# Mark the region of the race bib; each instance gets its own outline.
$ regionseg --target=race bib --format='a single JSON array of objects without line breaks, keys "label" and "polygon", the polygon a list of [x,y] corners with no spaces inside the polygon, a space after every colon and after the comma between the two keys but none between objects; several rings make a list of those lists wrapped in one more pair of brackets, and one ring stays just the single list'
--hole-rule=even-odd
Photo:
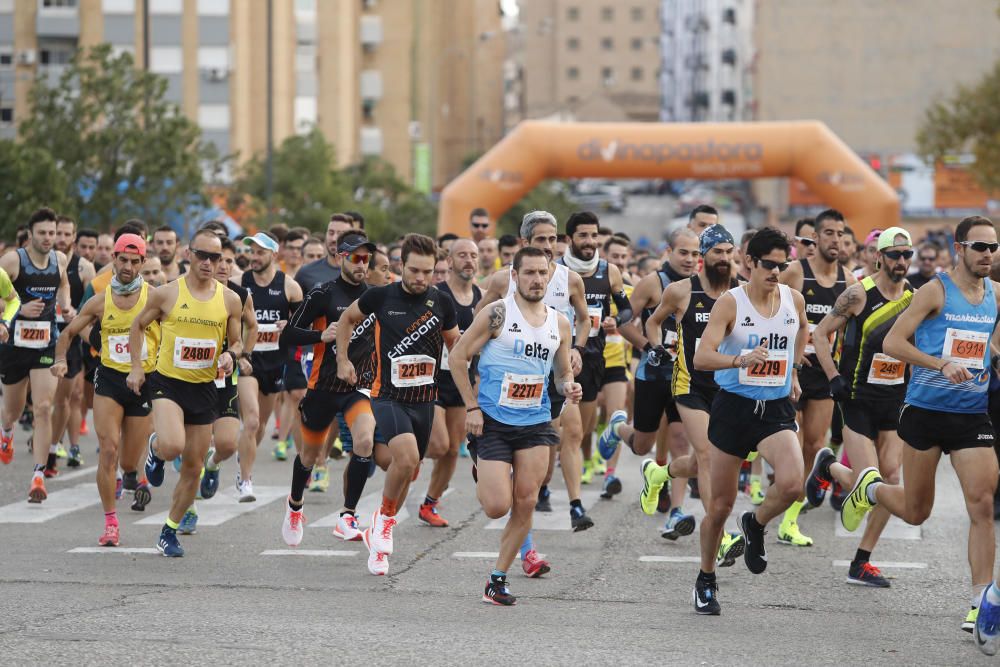
[{"label": "race bib", "polygon": [[[786,382],[788,373],[788,353],[784,350],[768,350],[768,356],[765,361],[752,364],[744,368],[740,368],[739,375],[739,382],[744,385],[769,387],[784,386]],[[753,350],[745,349],[741,351],[742,355],[750,354]]]},{"label": "race bib", "polygon": [[215,340],[177,337],[174,342],[173,359],[173,364],[176,368],[194,370],[211,368],[215,362],[217,345]]},{"label": "race bib", "polygon": [[[818,325],[812,323],[808,323],[808,332],[806,345],[804,350],[805,354],[815,355],[816,351],[813,342],[813,334]],[[830,344],[832,345],[835,339],[833,334],[830,337]]]},{"label": "race bib", "polygon": [[[108,337],[108,350],[110,359],[114,362],[124,364],[131,364],[129,341],[129,335],[125,335],[112,335]],[[141,358],[144,361],[148,359],[148,352],[146,340],[144,335]]]},{"label": "race bib", "polygon": [[441,370],[450,371],[450,367],[448,359],[448,349],[447,345],[443,345],[442,348],[441,367],[440,365]]},{"label": "race bib", "polygon": [[394,358],[391,363],[391,380],[393,385],[400,388],[426,385],[434,383],[436,362],[432,357],[425,355],[406,355],[401,357]]},{"label": "race bib", "polygon": [[989,341],[989,334],[985,332],[978,332],[951,328],[947,328],[941,356],[942,360],[953,362],[970,369],[984,369],[984,359]]},{"label": "race bib", "polygon": [[275,351],[279,349],[279,340],[280,332],[276,323],[270,324],[259,324],[258,327],[256,343],[253,350],[256,352],[262,352]]},{"label": "race bib", "polygon": [[591,322],[591,327],[589,335],[590,338],[597,337],[602,328],[603,316],[603,306],[592,306],[588,305],[587,309]]},{"label": "race bib", "polygon": [[39,321],[17,320],[14,333],[14,346],[35,349],[44,349],[50,345],[51,325],[49,321]]},{"label": "race bib", "polygon": [[499,402],[501,406],[516,408],[529,408],[538,407],[542,404],[545,376],[541,375],[525,375],[506,372],[501,387],[501,392]]},{"label": "race bib", "polygon": [[874,353],[867,380],[868,384],[879,385],[899,385],[904,383],[904,379],[906,364],[903,362],[883,353]]}]

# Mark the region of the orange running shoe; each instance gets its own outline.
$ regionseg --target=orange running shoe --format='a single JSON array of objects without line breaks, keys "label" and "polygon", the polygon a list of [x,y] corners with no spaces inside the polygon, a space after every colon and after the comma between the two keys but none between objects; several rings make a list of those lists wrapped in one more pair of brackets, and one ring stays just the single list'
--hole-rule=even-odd
[{"label": "orange running shoe", "polygon": [[419,519],[433,527],[448,527],[450,523],[438,513],[436,503],[432,504],[422,503],[419,508]]},{"label": "orange running shoe", "polygon": [[99,546],[106,546],[115,547],[119,546],[119,525],[116,523],[106,523],[103,535],[100,537],[98,542]]},{"label": "orange running shoe", "polygon": [[31,484],[28,502],[31,503],[41,503],[47,498],[47,494],[43,478],[39,476],[33,476]]},{"label": "orange running shoe", "polygon": [[79,433],[82,436],[88,435],[89,431],[87,424],[86,417],[83,417],[80,424]]},{"label": "orange running shoe", "polygon": [[11,463],[14,455],[13,438],[13,431],[11,431],[9,437],[4,437],[1,430],[0,433],[0,462],[6,465]]}]

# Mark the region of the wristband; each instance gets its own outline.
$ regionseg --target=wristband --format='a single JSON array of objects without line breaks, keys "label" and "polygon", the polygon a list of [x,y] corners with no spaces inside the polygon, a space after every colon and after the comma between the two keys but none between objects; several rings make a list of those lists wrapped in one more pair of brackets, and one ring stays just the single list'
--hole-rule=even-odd
[{"label": "wristband", "polygon": [[943,373],[943,369],[952,362],[950,361],[945,361],[938,369],[939,372]]},{"label": "wristband", "polygon": [[476,407],[469,408],[467,409],[467,413],[471,413],[473,411],[478,410],[482,413],[482,409],[478,406],[474,406]]},{"label": "wristband", "polygon": [[740,362],[741,357],[740,355],[736,355],[733,359],[731,366],[733,368],[737,368],[738,366],[738,362]]}]

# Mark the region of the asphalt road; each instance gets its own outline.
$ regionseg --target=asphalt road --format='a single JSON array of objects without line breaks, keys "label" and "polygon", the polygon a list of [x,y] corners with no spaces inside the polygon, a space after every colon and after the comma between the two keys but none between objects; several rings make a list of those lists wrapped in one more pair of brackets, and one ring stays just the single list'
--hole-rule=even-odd
[{"label": "asphalt road", "polygon": [[[417,506],[429,475],[425,468],[406,507],[410,516],[397,527],[389,577],[368,575],[364,546],[335,539],[329,531],[343,498],[336,483],[327,494],[306,494],[307,536],[297,552],[286,548],[279,533],[291,464],[271,460],[264,442],[255,474],[259,502],[244,506],[235,503],[232,462],[223,467],[224,488],[216,499],[199,503],[202,519],[197,535],[180,538],[188,554],[180,560],[151,554],[176,476],[172,471],[144,515],[121,506],[122,546],[116,550],[95,548],[103,524],[93,480],[95,439],[84,438],[85,468],[49,482],[50,500],[30,508],[25,501],[31,468],[23,431],[17,431],[15,461],[0,473],[0,664],[292,664],[489,664],[521,662],[542,665],[621,664],[988,664],[960,627],[971,594],[964,546],[968,525],[955,476],[946,462],[939,471],[937,505],[930,521],[919,530],[896,523],[874,555],[892,581],[892,589],[876,590],[846,585],[846,565],[856,549],[856,537],[837,535],[837,519],[828,506],[802,516],[800,526],[817,541],[813,548],[776,545],[776,525],[768,532],[769,568],[762,576],[750,575],[741,562],[719,574],[722,617],[699,617],[692,611],[691,590],[697,571],[697,533],[672,544],[659,536],[663,516],[645,517],[638,508],[638,459],[629,455],[621,467],[626,492],[611,501],[597,500],[597,484],[585,488],[584,500],[597,526],[578,535],[570,532],[565,494],[557,482],[556,514],[539,516],[535,539],[554,570],[540,581],[510,574],[518,606],[499,609],[479,601],[501,533],[478,509],[467,459],[461,460],[452,491],[440,505],[452,527],[433,529],[416,520]],[[381,489],[381,472],[369,484],[363,506],[371,506]],[[335,462],[331,476],[338,481],[344,462]],[[701,516],[697,500],[686,505]],[[750,506],[741,496],[736,509]]]}]

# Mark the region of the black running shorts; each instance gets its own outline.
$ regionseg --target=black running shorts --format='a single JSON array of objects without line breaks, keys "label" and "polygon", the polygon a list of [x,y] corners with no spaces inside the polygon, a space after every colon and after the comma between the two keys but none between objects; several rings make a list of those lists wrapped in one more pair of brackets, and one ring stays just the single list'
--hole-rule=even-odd
[{"label": "black running shorts", "polygon": [[901,400],[894,399],[884,400],[860,399],[843,402],[844,425],[852,431],[873,441],[877,440],[880,431],[897,431],[899,412],[902,404]]},{"label": "black running shorts", "polygon": [[218,389],[213,381],[202,383],[194,383],[180,380],[162,375],[156,371],[146,376],[152,401],[164,399],[172,401],[180,407],[183,413],[184,425],[208,425],[214,423],[218,416],[217,412],[218,404]]},{"label": "black running shorts", "polygon": [[19,347],[3,343],[0,347],[0,383],[7,385],[14,385],[24,380],[28,377],[31,370],[50,368],[54,362],[55,350],[55,344],[43,349],[34,349]]},{"label": "black running shorts", "polygon": [[628,383],[628,378],[625,366],[617,366],[615,367],[606,367],[605,370],[601,386],[603,387],[613,383]]},{"label": "black running shorts", "polygon": [[719,390],[716,388],[707,388],[692,385],[688,393],[676,395],[674,398],[675,404],[689,409],[696,410],[711,414],[713,409],[713,403]]},{"label": "black running shorts", "polygon": [[436,405],[445,408],[460,407],[464,407],[464,402],[450,371],[441,370],[438,376],[438,393],[436,401]]},{"label": "black running shorts", "polygon": [[647,433],[653,433],[658,432],[662,416],[666,415],[669,423],[678,422],[680,418],[674,398],[671,394],[669,385],[661,381],[636,379],[633,404],[633,425],[636,431]]},{"label": "black running shorts", "polygon": [[83,369],[83,353],[82,344],[79,337],[71,342],[67,351],[66,357],[67,371],[64,377],[66,379],[74,379]]},{"label": "black running shorts", "polygon": [[470,437],[469,446],[480,460],[501,461],[509,464],[513,463],[515,451],[542,446],[552,447],[559,444],[560,436],[552,427],[550,422],[526,426],[515,426],[502,423],[483,413],[483,431],[481,435]]},{"label": "black running shorts", "polygon": [[218,418],[231,418],[240,419],[238,392],[238,388],[235,382],[231,382],[227,377],[226,384],[222,387],[216,387],[217,391],[217,408]]},{"label": "black running shorts", "polygon": [[977,414],[955,413],[931,410],[904,403],[899,413],[898,426],[898,434],[909,446],[921,451],[926,451],[939,446],[946,455],[957,450],[981,447],[993,448],[996,436],[988,413]]},{"label": "black running shorts", "polygon": [[581,386],[583,390],[582,402],[591,402],[596,400],[602,384],[605,373],[605,362],[603,354],[595,353],[588,353],[582,356],[582,368],[581,372],[575,379]]},{"label": "black running shorts", "polygon": [[830,387],[830,383],[821,367],[817,366],[812,366],[804,367],[799,371],[798,376],[801,392],[796,408],[801,411],[809,400],[819,400],[832,399]]},{"label": "black running shorts", "polygon": [[433,421],[435,405],[433,401],[421,403],[403,403],[381,398],[376,398],[371,401],[371,406],[378,429],[388,443],[398,436],[404,434],[413,434],[417,442],[420,458],[423,459],[427,449]]},{"label": "black running shorts", "polygon": [[149,388],[149,382],[144,383],[139,395],[135,394],[126,384],[127,374],[104,366],[99,365],[95,375],[94,390],[95,395],[109,398],[123,407],[125,417],[147,417],[151,411]]},{"label": "black running shorts", "polygon": [[261,395],[270,395],[277,394],[284,391],[283,377],[284,373],[284,366],[280,366],[276,368],[264,369],[257,369],[255,366],[250,376],[256,380],[258,385],[258,390]]},{"label": "black running shorts", "polygon": [[708,434],[709,439],[714,446],[724,452],[744,460],[751,452],[756,452],[759,443],[771,435],[786,430],[797,432],[795,408],[790,399],[784,398],[767,401],[756,401],[721,389],[714,399],[710,415]]},{"label": "black running shorts", "polygon": [[308,389],[299,404],[299,409],[303,427],[316,432],[322,432],[327,430],[339,414],[344,414],[347,424],[352,424],[358,411],[372,412],[368,396],[361,392],[356,390],[345,392],[331,392],[319,389]]},{"label": "black running shorts", "polygon": [[284,364],[283,385],[282,391],[291,391],[304,390],[309,386],[300,361],[292,358],[291,358]]}]

